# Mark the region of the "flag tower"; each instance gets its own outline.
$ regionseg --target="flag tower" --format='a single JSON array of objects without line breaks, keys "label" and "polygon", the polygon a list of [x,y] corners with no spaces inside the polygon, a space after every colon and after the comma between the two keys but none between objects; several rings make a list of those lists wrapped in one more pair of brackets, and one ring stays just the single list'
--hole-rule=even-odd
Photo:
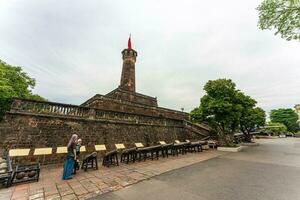
[{"label": "flag tower", "polygon": [[137,54],[137,53],[133,48],[132,50],[131,34],[128,40],[128,45],[126,50],[125,48],[122,52],[123,63],[121,79],[119,88],[132,92],[134,92],[136,91],[135,82],[135,65]]}]

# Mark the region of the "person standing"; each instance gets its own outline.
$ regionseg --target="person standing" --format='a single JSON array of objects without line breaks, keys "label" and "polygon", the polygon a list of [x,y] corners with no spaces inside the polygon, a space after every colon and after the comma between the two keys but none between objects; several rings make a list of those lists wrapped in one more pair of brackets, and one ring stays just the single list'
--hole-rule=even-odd
[{"label": "person standing", "polygon": [[72,178],[71,174],[72,174],[74,166],[74,163],[77,158],[76,153],[76,145],[78,137],[78,135],[77,134],[73,134],[67,146],[67,155],[66,159],[64,163],[63,175],[62,178],[63,180],[67,180]]},{"label": "person standing", "polygon": [[73,174],[76,174],[76,171],[80,169],[79,158],[80,150],[82,143],[82,139],[79,138],[77,141],[76,146],[75,144],[76,154],[77,159],[73,160],[75,161],[74,164],[74,169]]}]

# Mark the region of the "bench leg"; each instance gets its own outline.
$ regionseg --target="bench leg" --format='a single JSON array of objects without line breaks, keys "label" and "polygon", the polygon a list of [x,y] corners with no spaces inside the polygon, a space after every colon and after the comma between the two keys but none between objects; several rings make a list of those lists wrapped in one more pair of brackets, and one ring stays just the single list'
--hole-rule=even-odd
[{"label": "bench leg", "polygon": [[144,161],[146,161],[148,157],[148,152],[144,152],[143,157]]},{"label": "bench leg", "polygon": [[118,166],[119,166],[118,157],[116,153],[115,157],[117,165]]},{"label": "bench leg", "polygon": [[88,165],[88,161],[85,161],[84,170],[86,173]]}]

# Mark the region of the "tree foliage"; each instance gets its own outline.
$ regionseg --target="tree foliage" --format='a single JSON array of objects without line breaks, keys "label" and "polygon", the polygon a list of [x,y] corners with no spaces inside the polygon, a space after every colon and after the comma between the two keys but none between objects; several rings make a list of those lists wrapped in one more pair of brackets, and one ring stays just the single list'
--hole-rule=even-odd
[{"label": "tree foliage", "polygon": [[0,120],[2,119],[6,111],[10,109],[10,105],[12,100],[12,98],[16,97],[23,98],[39,100],[46,100],[38,95],[32,93],[32,89],[34,88],[35,84],[35,80],[27,75],[25,72],[23,72],[21,67],[13,66],[10,65],[0,60]]},{"label": "tree foliage", "polygon": [[276,122],[267,122],[264,128],[267,133],[273,135],[278,135],[282,133],[287,131],[287,127],[282,123]]},{"label": "tree foliage", "polygon": [[293,39],[296,40],[300,40],[300,5],[299,0],[264,0],[257,9],[259,13],[259,22],[258,24],[259,28],[263,30],[267,29],[272,30],[270,29],[275,29],[275,35],[280,34],[282,38],[283,38],[289,41]]},{"label": "tree foliage", "polygon": [[277,109],[271,110],[270,117],[271,122],[278,122],[284,124],[289,132],[293,132],[294,133],[298,131],[299,131],[299,125],[297,124],[298,116],[296,112],[292,109],[291,108],[287,109],[279,108],[281,109]]},{"label": "tree foliage", "polygon": [[[256,102],[255,100],[236,89],[236,84],[229,79],[218,79],[216,80],[211,80],[206,83],[204,87],[206,94],[201,98],[199,107],[194,109],[191,113],[191,118],[196,121],[202,122],[204,121],[209,123],[212,128],[214,128],[217,133],[220,140],[221,145],[230,146],[233,141],[233,134],[241,128],[242,125],[245,130],[249,130],[264,123],[264,112],[260,109],[255,107]],[[256,116],[261,117],[259,120],[255,119]],[[252,120],[251,122],[247,120]]]},{"label": "tree foliage", "polygon": [[261,127],[264,126],[266,118],[266,115],[264,110],[258,107],[252,107],[245,109],[245,110],[240,120],[240,128],[243,133],[244,133],[246,142],[251,142],[251,137],[250,133],[256,129]]}]

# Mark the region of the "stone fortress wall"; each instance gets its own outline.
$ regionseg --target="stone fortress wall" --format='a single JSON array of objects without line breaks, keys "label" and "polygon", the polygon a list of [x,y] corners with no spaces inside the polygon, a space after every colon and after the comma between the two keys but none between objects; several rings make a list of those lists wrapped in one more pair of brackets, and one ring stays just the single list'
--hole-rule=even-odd
[{"label": "stone fortress wall", "polygon": [[[172,142],[176,139],[183,141],[187,139],[192,140],[199,140],[209,135],[209,127],[202,124],[195,124],[189,121],[189,115],[186,113],[165,108],[158,107],[157,99],[149,96],[135,92],[135,64],[137,52],[130,48],[122,50],[123,65],[120,86],[111,92],[105,95],[101,95],[97,94],[79,106],[52,102],[48,102],[20,99],[14,99],[10,111],[6,113],[5,120],[0,125],[0,149],[27,148],[35,149],[33,148],[53,147],[53,155],[47,157],[46,162],[53,163],[61,162],[64,156],[56,154],[56,147],[62,146],[66,146],[71,135],[75,133],[79,135],[87,149],[87,153],[94,151],[94,145],[99,144],[105,144],[109,150],[115,149],[114,143],[124,143],[127,148],[132,147],[137,142],[141,142],[147,146],[157,144],[158,141],[163,140],[167,142]],[[31,155],[27,160],[32,160],[37,159]]]},{"label": "stone fortress wall", "polygon": [[[202,125],[196,125],[184,119],[169,118],[162,115],[158,116],[154,116],[112,111],[72,105],[20,99],[15,99],[11,109],[6,115],[5,120],[2,124],[0,130],[0,135],[1,139],[0,144],[0,148],[30,148],[53,147],[54,151],[56,147],[65,146],[72,134],[77,133],[83,140],[83,145],[85,145],[88,152],[94,152],[94,144],[105,144],[109,150],[115,149],[114,143],[124,143],[126,147],[133,147],[134,143],[141,142],[147,146],[157,144],[158,141],[163,140],[167,142],[172,142],[176,139],[183,141],[186,139],[193,140],[200,139],[207,136],[209,132],[209,128]],[[54,163],[61,162],[63,156],[54,154],[51,156],[47,156],[47,163]],[[35,159],[32,155],[29,160]],[[166,112],[167,116],[170,113]]]}]

